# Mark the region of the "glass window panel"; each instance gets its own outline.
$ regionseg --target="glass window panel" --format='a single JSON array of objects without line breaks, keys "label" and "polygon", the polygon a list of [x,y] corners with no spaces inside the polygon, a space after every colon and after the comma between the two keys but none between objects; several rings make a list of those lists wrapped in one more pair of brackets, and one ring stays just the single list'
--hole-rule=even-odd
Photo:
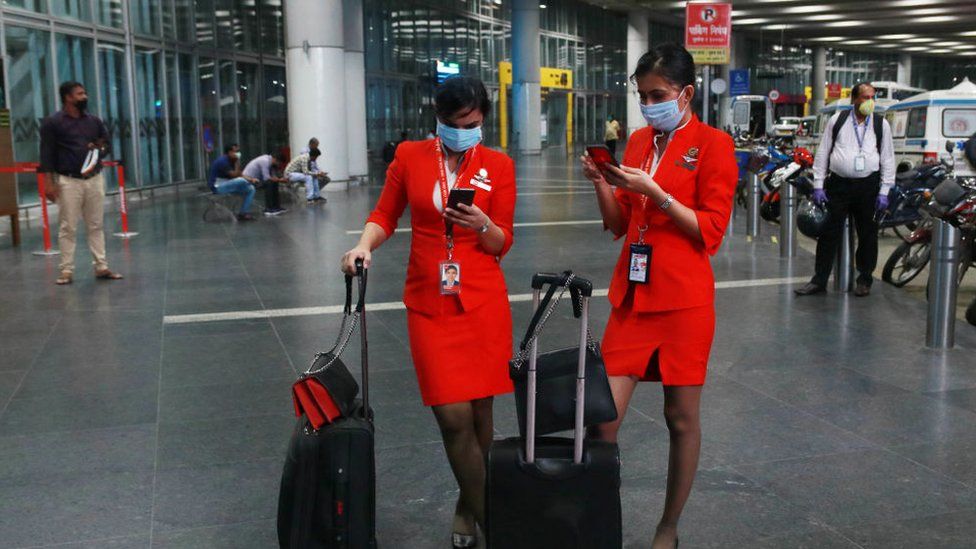
[{"label": "glass window panel", "polygon": [[234,49],[236,45],[234,27],[235,20],[234,13],[235,11],[234,0],[215,0],[215,9],[214,13],[216,29],[217,48]]},{"label": "glass window panel", "polygon": [[163,36],[167,38],[176,38],[176,24],[174,8],[174,0],[160,0],[162,12],[162,28]]},{"label": "glass window panel", "polygon": [[282,0],[258,0],[258,24],[260,29],[261,51],[268,54],[282,56],[284,55],[284,46]]},{"label": "glass window panel", "polygon": [[221,138],[220,142],[221,148],[233,143],[239,143],[236,114],[237,99],[234,61],[219,60],[219,85],[221,129]]},{"label": "glass window panel", "polygon": [[[47,5],[45,0],[3,0],[3,6],[7,6],[20,8],[37,12],[47,12]],[[36,198],[36,191],[35,196]]]},{"label": "glass window panel", "polygon": [[166,183],[170,181],[170,168],[166,153],[166,142],[167,138],[164,89],[162,83],[162,58],[160,50],[136,48],[134,57],[136,100],[138,123],[138,151],[140,164],[139,182],[143,185]]},{"label": "glass window panel", "polygon": [[195,3],[195,18],[196,40],[200,45],[213,46],[215,43],[214,26],[214,0],[197,0]]},{"label": "glass window panel", "polygon": [[150,35],[159,35],[159,18],[160,2],[157,0],[130,0],[129,5],[132,32]]},{"label": "glass window panel", "polygon": [[256,0],[236,0],[238,19],[235,23],[234,29],[235,35],[235,42],[245,50],[256,53],[260,51],[260,29],[258,15],[258,8]]},{"label": "glass window panel", "polygon": [[260,107],[260,91],[257,64],[239,62],[237,66],[237,97],[239,104],[238,110],[240,133],[240,145],[243,152],[243,159],[247,160],[268,152],[263,146],[261,134]]},{"label": "glass window panel", "polygon": [[93,40],[86,38],[61,34],[56,34],[55,49],[58,73],[57,78],[58,83],[68,81],[77,81],[85,85],[89,96],[89,104],[98,105],[97,88],[95,81]]},{"label": "glass window panel", "polygon": [[[49,42],[51,36],[46,31],[10,26],[5,26],[11,115],[13,130],[13,146],[14,160],[20,162],[36,162],[39,158],[39,121],[53,112],[56,108]],[[37,203],[36,177],[31,174],[17,174],[20,204]]]},{"label": "glass window panel", "polygon": [[167,97],[166,102],[166,116],[169,124],[168,131],[172,181],[180,181],[184,179],[181,163],[182,151],[181,143],[183,134],[180,128],[181,119],[179,83],[179,74],[176,53],[166,52],[165,57]]},{"label": "glass window panel", "polygon": [[105,26],[121,29],[123,25],[122,0],[96,0],[96,7],[98,23]]},{"label": "glass window panel", "polygon": [[91,12],[89,0],[52,0],[52,11],[54,15],[61,17],[76,19],[87,21],[91,21]]},{"label": "glass window panel", "polygon": [[202,123],[201,134],[205,154],[204,159],[204,165],[208,166],[213,159],[221,141],[219,121],[219,102],[217,92],[217,83],[214,58],[202,57],[199,60],[199,91],[201,103],[201,119]]},{"label": "glass window panel", "polygon": [[263,92],[264,110],[264,123],[266,130],[267,150],[274,152],[288,146],[288,127],[285,80],[285,66],[264,65],[264,88]]},{"label": "glass window panel", "polygon": [[[112,138],[112,150],[113,158],[131,166],[131,161],[134,157],[132,149],[131,130],[131,118],[124,46],[101,42],[98,47],[98,56],[101,97],[99,112]],[[114,170],[107,170],[106,181],[109,189],[117,187]],[[133,177],[132,184],[136,183]]]},{"label": "glass window panel", "polygon": [[180,98],[182,140],[180,139],[183,153],[184,171],[184,179],[192,179],[200,177],[199,162],[199,156],[201,137],[197,123],[197,102],[199,97],[194,68],[194,57],[189,54],[179,54],[179,75],[178,82]]},{"label": "glass window panel", "polygon": [[193,39],[195,35],[193,12],[193,0],[175,0],[174,7],[177,35],[178,39],[184,41],[189,41]]}]

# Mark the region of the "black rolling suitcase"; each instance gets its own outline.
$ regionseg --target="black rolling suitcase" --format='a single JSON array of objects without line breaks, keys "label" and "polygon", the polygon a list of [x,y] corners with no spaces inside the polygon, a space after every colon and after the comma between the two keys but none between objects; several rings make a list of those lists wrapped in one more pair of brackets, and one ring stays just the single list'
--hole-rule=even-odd
[{"label": "black rolling suitcase", "polygon": [[[529,355],[526,436],[496,441],[489,450],[487,466],[486,523],[488,546],[495,549],[621,549],[622,543],[619,452],[616,444],[593,440],[584,440],[583,411],[585,380],[584,376],[588,304],[593,289],[589,281],[575,278],[568,283],[582,295],[581,338],[576,395],[576,419],[573,439],[554,437],[536,438],[536,371],[537,343],[533,340]],[[533,282],[535,308],[539,307],[541,287],[546,284],[562,284],[566,279],[559,275],[535,275]]]},{"label": "black rolling suitcase", "polygon": [[373,549],[377,547],[375,536],[375,488],[374,427],[368,401],[368,369],[365,309],[366,270],[358,269],[359,299],[356,309],[360,330],[362,361],[362,400],[356,402],[353,411],[314,431],[305,415],[299,418],[291,439],[283,471],[278,506],[278,538],[281,549]]}]

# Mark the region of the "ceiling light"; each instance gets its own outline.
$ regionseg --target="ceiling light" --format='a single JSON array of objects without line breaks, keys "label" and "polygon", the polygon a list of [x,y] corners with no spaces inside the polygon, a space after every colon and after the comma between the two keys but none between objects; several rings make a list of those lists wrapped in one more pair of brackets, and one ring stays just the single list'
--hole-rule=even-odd
[{"label": "ceiling light", "polygon": [[926,17],[914,18],[911,21],[914,23],[931,23],[950,22],[955,21],[960,18],[955,15],[939,15],[937,16],[930,16]]},{"label": "ceiling light", "polygon": [[881,35],[877,38],[899,40],[915,37],[917,35],[911,34],[889,34],[885,35]]},{"label": "ceiling light", "polygon": [[812,41],[827,42],[839,42],[845,40],[845,37],[837,36],[829,36],[827,37],[823,37],[811,38]]},{"label": "ceiling light", "polygon": [[948,41],[944,42],[940,42],[936,45],[939,47],[947,47],[963,45],[965,44],[963,42],[955,41]]},{"label": "ceiling light", "polygon": [[748,25],[768,23],[771,20],[767,18],[746,18],[737,20],[733,19],[733,24],[738,25]]},{"label": "ceiling light", "polygon": [[952,50],[948,49],[934,49],[932,50],[928,50],[927,54],[928,53],[935,54],[939,54],[952,53]]},{"label": "ceiling light", "polygon": [[833,27],[852,27],[864,25],[862,21],[846,20],[844,21],[839,21],[828,23],[824,26]]},{"label": "ceiling light", "polygon": [[937,41],[937,39],[929,37],[915,37],[917,38],[906,39],[905,42],[908,43],[928,43]]},{"label": "ceiling light", "polygon": [[830,21],[842,19],[846,16],[839,14],[816,14],[814,15],[806,15],[803,19],[807,21]]},{"label": "ceiling light", "polygon": [[900,47],[901,45],[902,44],[892,43],[887,43],[883,44],[879,44],[873,47],[882,48],[891,48]]},{"label": "ceiling light", "polygon": [[845,42],[846,45],[863,45],[870,44],[874,41],[870,40],[864,39],[859,39],[857,40],[850,40]]},{"label": "ceiling light", "polygon": [[947,10],[944,8],[926,8],[924,9],[917,9],[907,10],[901,13],[902,16],[906,16],[910,17],[915,16],[919,16],[936,15],[945,14]]},{"label": "ceiling light", "polygon": [[961,36],[967,36],[976,37],[976,31],[968,31],[964,32],[958,34]]},{"label": "ceiling light", "polygon": [[826,6],[814,5],[808,5],[806,6],[787,7],[780,10],[782,13],[793,14],[816,13],[827,9]]},{"label": "ceiling light", "polygon": [[904,48],[904,51],[914,52],[927,50],[928,48],[924,46],[912,46],[914,47],[910,47]]},{"label": "ceiling light", "polygon": [[767,27],[770,30],[788,30],[796,27],[796,25],[782,24],[778,24],[780,25],[771,25]]},{"label": "ceiling light", "polygon": [[950,48],[956,50],[961,50],[976,49],[976,44],[963,44],[965,45],[953,46]]}]

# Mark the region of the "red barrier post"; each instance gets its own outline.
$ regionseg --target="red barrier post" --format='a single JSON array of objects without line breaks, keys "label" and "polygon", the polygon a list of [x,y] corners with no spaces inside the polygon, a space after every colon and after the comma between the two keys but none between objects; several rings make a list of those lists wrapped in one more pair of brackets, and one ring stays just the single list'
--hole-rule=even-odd
[{"label": "red barrier post", "polygon": [[127,202],[125,192],[125,185],[124,168],[121,163],[114,163],[116,167],[119,193],[119,204],[122,228],[122,232],[114,233],[114,236],[127,239],[138,235],[138,232],[130,232],[128,226]]},{"label": "red barrier post", "polygon": [[33,255],[44,256],[49,256],[58,255],[60,251],[53,251],[51,248],[51,240],[49,220],[47,205],[47,199],[45,189],[45,175],[42,171],[36,173],[38,189],[38,193],[41,205],[43,236],[43,241],[44,249],[42,250],[33,252]]}]

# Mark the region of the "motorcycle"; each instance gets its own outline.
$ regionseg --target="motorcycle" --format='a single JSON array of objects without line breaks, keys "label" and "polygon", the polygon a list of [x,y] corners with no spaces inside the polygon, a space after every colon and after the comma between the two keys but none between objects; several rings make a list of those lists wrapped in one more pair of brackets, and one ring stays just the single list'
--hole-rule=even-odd
[{"label": "motorcycle", "polygon": [[760,215],[765,220],[778,223],[780,215],[781,189],[787,184],[795,186],[799,191],[801,196],[808,196],[812,194],[813,186],[808,177],[804,175],[813,165],[814,157],[808,150],[802,147],[797,147],[793,151],[790,161],[775,169],[764,181],[765,191],[760,208]]},{"label": "motorcycle", "polygon": [[921,207],[928,199],[926,193],[931,191],[946,178],[946,167],[942,163],[924,166],[897,174],[895,183],[888,196],[889,206],[876,217],[880,230],[891,228],[899,238],[906,242],[912,231],[918,228],[922,218]]}]

